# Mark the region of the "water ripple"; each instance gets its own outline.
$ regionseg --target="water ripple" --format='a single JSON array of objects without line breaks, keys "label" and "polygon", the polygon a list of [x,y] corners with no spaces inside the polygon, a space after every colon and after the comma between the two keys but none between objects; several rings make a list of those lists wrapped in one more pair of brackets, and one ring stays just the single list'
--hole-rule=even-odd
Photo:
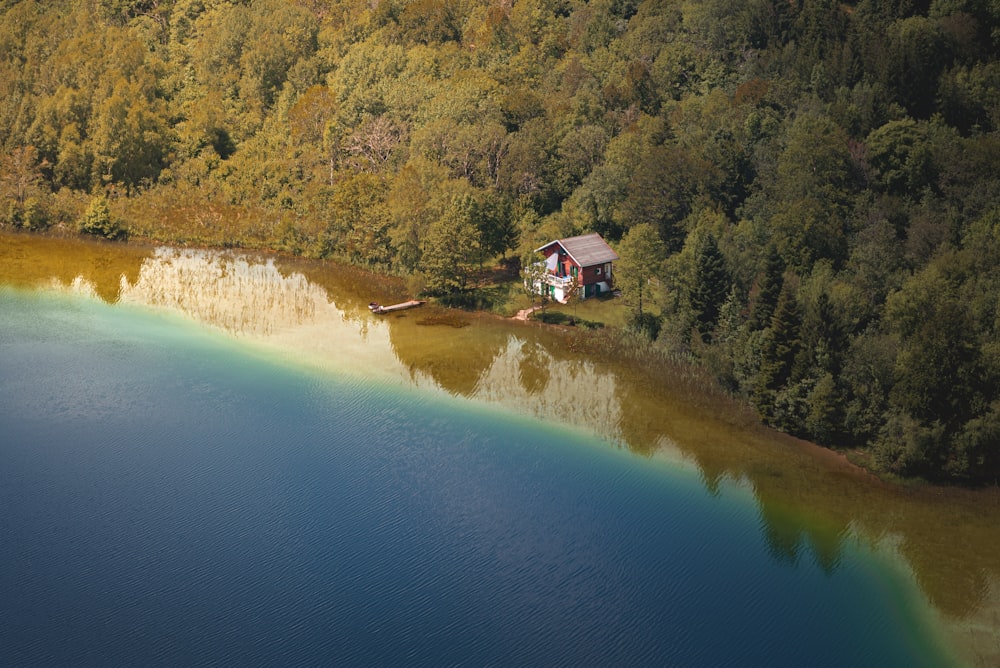
[{"label": "water ripple", "polygon": [[[0,665],[42,665],[911,665],[919,645],[885,599],[885,573],[860,567],[862,547],[847,542],[842,566],[829,573],[814,559],[779,559],[774,555],[814,549],[793,531],[762,534],[760,526],[782,528],[780,510],[763,502],[768,521],[754,515],[757,501],[748,487],[724,480],[713,497],[691,475],[660,469],[551,425],[476,409],[467,402],[354,380],[342,382],[268,363],[224,342],[134,312],[132,326],[98,310],[81,318],[91,323],[76,355],[59,340],[44,341],[16,359],[0,357],[0,507],[0,592]],[[7,348],[33,345],[23,326],[10,333],[0,318],[0,341]]]}]

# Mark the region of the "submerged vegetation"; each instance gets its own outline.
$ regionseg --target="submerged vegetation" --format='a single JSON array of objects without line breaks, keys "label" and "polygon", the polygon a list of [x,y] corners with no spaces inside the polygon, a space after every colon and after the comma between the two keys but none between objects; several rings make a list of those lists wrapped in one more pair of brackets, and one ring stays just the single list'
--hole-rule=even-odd
[{"label": "submerged vegetation", "polygon": [[177,243],[274,249],[308,257],[337,259],[409,277],[409,286],[462,303],[482,303],[466,295],[484,269],[557,238],[596,230],[618,247],[637,311],[634,321],[663,352],[695,358],[732,392],[750,400],[767,424],[822,443],[866,448],[883,470],[944,480],[991,483],[1000,478],[1000,120],[1000,8],[984,0],[801,2],[645,0],[297,0],[25,0],[0,4],[0,224],[32,230],[61,227],[109,237],[129,235]]}]

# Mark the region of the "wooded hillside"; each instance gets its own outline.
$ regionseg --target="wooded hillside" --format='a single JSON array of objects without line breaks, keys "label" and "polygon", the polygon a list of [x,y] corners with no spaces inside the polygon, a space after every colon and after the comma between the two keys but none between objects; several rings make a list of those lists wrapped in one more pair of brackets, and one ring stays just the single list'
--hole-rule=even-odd
[{"label": "wooded hillside", "polygon": [[995,482],[1000,472],[1000,5],[990,0],[768,2],[764,0],[297,0],[0,0],[0,222],[33,230],[60,224],[111,237],[128,232],[173,242],[273,248],[317,258],[334,258],[419,277],[430,293],[462,290],[475,266],[555,238],[596,231],[646,266],[665,312],[655,346],[691,353],[778,428],[828,444],[865,445],[887,471],[938,478]]}]

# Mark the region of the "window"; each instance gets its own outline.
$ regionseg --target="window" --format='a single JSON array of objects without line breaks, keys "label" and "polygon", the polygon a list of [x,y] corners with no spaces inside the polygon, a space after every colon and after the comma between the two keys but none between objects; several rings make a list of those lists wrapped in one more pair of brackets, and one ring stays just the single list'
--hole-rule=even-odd
[{"label": "window", "polygon": [[597,275],[601,275],[602,271],[602,269],[603,268],[599,267],[596,269],[596,273]]}]

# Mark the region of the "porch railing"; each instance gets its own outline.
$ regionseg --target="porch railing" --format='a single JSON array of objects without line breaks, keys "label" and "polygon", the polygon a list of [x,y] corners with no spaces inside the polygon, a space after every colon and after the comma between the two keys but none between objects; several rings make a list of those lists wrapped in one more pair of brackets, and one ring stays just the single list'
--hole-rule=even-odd
[{"label": "porch railing", "polygon": [[544,274],[543,280],[548,284],[556,287],[567,288],[573,283],[573,277],[569,276],[561,277],[551,274]]}]

